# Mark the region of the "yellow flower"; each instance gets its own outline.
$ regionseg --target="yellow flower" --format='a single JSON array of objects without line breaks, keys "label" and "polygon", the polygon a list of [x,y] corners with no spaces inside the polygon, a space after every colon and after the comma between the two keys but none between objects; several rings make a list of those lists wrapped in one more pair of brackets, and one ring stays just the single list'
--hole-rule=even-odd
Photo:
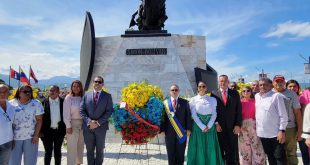
[{"label": "yellow flower", "polygon": [[249,83],[241,83],[239,81],[237,84],[238,88],[237,92],[238,91],[240,95],[242,91],[242,89],[244,86],[248,86],[251,87],[251,84]]},{"label": "yellow flower", "polygon": [[[12,93],[9,95],[8,100],[14,99],[14,97],[18,89],[19,88],[14,88],[16,89],[13,89]],[[32,87],[33,95],[34,98],[37,98],[38,97],[38,93],[40,91],[36,88]]]},{"label": "yellow flower", "polygon": [[124,87],[121,91],[121,97],[122,101],[126,102],[129,107],[129,108],[133,109],[134,108],[139,108],[143,107],[147,103],[149,98],[152,96],[154,96],[162,100],[163,98],[163,93],[161,89],[159,87],[151,85],[146,82],[142,82],[138,83],[134,82],[135,83],[130,84],[126,87]]}]

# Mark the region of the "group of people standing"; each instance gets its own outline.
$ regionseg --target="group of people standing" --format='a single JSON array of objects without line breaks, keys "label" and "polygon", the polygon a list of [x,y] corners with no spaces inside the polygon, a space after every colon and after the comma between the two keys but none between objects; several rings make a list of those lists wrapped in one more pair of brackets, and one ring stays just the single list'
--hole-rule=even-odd
[{"label": "group of people standing", "polygon": [[67,165],[83,164],[83,160],[84,142],[87,150],[87,164],[91,165],[102,164],[103,160],[103,149],[105,145],[105,137],[108,126],[108,119],[113,112],[112,99],[111,95],[103,91],[104,79],[98,75],[94,80],[93,85],[94,90],[84,94],[82,83],[78,80],[73,81],[71,85],[71,91],[63,100],[60,96],[60,90],[58,86],[54,85],[49,88],[48,97],[41,102],[33,98],[32,86],[27,85],[19,87],[15,95],[13,100],[8,101],[9,89],[6,85],[0,83],[0,107],[1,111],[0,122],[0,128],[1,132],[0,141],[0,165],[22,165],[22,156],[25,165],[34,165],[37,163],[38,151],[38,143],[40,138],[45,149],[44,162],[47,165],[51,163],[52,155],[54,152],[55,164],[60,165],[62,156],[61,149],[65,136],[67,137]]},{"label": "group of people standing", "polygon": [[[298,165],[297,152],[297,142],[302,154],[303,164],[309,164],[310,131],[310,96],[309,89],[302,92],[297,81],[291,80],[285,82],[285,78],[281,75],[277,75],[271,80],[268,78],[263,78],[258,81],[253,81],[251,86],[246,86],[242,87],[240,95],[237,91],[237,87],[235,83],[230,84],[227,75],[220,75],[218,81],[219,89],[207,96],[207,88],[206,83],[202,81],[198,83],[198,95],[190,99],[189,102],[179,97],[179,87],[175,85],[170,86],[170,93],[171,97],[166,99],[172,103],[177,102],[176,106],[170,106],[174,114],[166,113],[162,131],[164,131],[168,156],[169,165],[176,165],[184,163],[184,156],[186,144],[184,141],[180,141],[180,135],[177,133],[179,128],[183,129],[189,139],[187,157],[187,164],[193,165],[212,164],[222,165],[221,164],[263,165],[268,163],[272,165]],[[174,118],[179,121],[180,125],[173,124],[170,120]]]},{"label": "group of people standing", "polygon": [[[298,164],[296,151],[298,141],[304,165],[309,163],[310,129],[310,106],[307,106],[310,101],[310,91],[306,90],[301,93],[299,84],[296,80],[285,81],[284,76],[278,75],[271,80],[267,78],[252,82],[252,87],[244,86],[239,94],[235,86],[230,86],[228,76],[220,75],[218,81],[219,89],[208,95],[206,82],[199,81],[197,88],[199,93],[188,101],[180,97],[180,87],[174,83],[170,88],[170,96],[164,102],[165,107],[164,120],[161,126],[161,132],[164,132],[169,165],[184,165],[186,143],[188,139],[187,164],[194,165],[212,164],[221,165],[225,164],[264,165],[268,161],[270,165]],[[24,165],[31,165],[36,164],[38,153],[38,143],[41,138],[45,149],[44,164],[50,164],[53,152],[54,152],[55,164],[61,164],[61,147],[66,135],[67,140],[67,165],[83,164],[83,152],[85,143],[87,152],[87,164],[103,164],[103,150],[105,146],[105,138],[108,127],[108,120],[113,111],[112,96],[102,90],[104,82],[103,77],[97,76],[93,82],[93,90],[84,94],[82,83],[77,80],[72,82],[70,93],[63,99],[59,96],[60,90],[58,86],[54,85],[50,87],[48,97],[42,103],[34,98],[31,86],[26,85],[19,87],[13,100],[8,101],[9,89],[6,85],[0,83],[0,128],[1,132],[0,141],[0,164],[20,165],[23,155]]]}]

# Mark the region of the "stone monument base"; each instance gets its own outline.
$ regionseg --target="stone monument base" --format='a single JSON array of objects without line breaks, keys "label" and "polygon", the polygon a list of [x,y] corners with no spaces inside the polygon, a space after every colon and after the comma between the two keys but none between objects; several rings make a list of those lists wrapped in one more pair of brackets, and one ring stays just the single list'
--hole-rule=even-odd
[{"label": "stone monument base", "polygon": [[173,36],[159,37],[104,37],[96,38],[95,53],[93,68],[92,79],[99,75],[104,77],[105,81],[105,86],[112,95],[114,103],[120,101],[120,92],[123,87],[133,82],[146,81],[161,88],[165,93],[166,97],[169,93],[169,87],[173,84],[177,84],[180,86],[181,96],[193,96],[196,91],[196,81],[194,68],[198,67],[203,69],[206,67],[205,46],[205,37],[201,36],[183,35],[171,35]]}]

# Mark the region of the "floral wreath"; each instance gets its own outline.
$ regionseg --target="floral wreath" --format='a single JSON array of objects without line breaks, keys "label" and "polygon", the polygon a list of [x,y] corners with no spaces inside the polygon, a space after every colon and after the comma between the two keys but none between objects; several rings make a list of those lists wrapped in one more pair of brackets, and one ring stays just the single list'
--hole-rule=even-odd
[{"label": "floral wreath", "polygon": [[[112,117],[115,128],[117,132],[121,132],[122,138],[127,144],[143,144],[148,143],[151,139],[157,135],[160,129],[160,125],[162,120],[164,111],[163,110],[164,107],[162,101],[163,97],[163,93],[161,89],[157,86],[151,85],[146,82],[139,83],[134,83],[130,84],[126,87],[121,90],[121,98],[122,100],[120,104],[114,104],[114,111]],[[126,106],[123,105],[126,104]]]}]

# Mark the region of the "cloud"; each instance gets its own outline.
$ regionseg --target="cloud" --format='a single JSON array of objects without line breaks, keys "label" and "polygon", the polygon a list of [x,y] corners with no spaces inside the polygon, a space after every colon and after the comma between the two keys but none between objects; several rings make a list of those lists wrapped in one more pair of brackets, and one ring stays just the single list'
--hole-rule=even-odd
[{"label": "cloud", "polygon": [[310,22],[294,22],[290,20],[291,21],[283,22],[285,23],[280,23],[270,29],[269,32],[263,34],[262,37],[265,38],[277,37],[280,38],[286,36],[290,36],[293,38],[301,38],[310,37]]},{"label": "cloud", "polygon": [[[235,55],[226,55],[225,57],[221,58],[211,58],[207,59],[207,63],[217,71],[218,75],[225,74],[229,76],[231,80],[236,81],[234,80],[247,71],[247,70],[246,66],[241,64],[239,66],[238,62],[240,59]],[[226,60],[223,60],[224,59]]]},{"label": "cloud", "polygon": [[53,54],[45,53],[34,53],[14,52],[5,52],[1,54],[0,67],[1,65],[0,72],[4,73],[8,73],[9,67],[13,66],[11,67],[17,70],[19,65],[21,66],[26,73],[28,73],[29,66],[31,65],[35,72],[38,79],[47,79],[56,76],[58,76],[63,75],[61,76],[77,77],[79,76],[80,66],[79,60],[75,58],[71,57],[58,57],[51,55]]},{"label": "cloud", "polygon": [[272,48],[280,46],[280,44],[278,43],[268,43],[267,46],[268,47]]},{"label": "cloud", "polygon": [[55,42],[71,44],[76,44],[80,41],[81,41],[83,30],[84,22],[83,18],[69,18],[71,19],[66,19],[51,23],[47,24],[47,22],[37,33],[33,33],[32,38],[38,41],[44,41]]},{"label": "cloud", "polygon": [[[38,79],[47,79],[56,76],[62,76],[79,77],[80,65],[79,54],[85,18],[85,16],[80,14],[63,14],[62,17],[57,18],[51,17],[47,14],[41,16],[23,15],[17,15],[13,13],[7,12],[0,10],[0,26],[5,25],[0,28],[7,32],[8,26],[16,26],[17,30],[11,35],[1,34],[5,40],[12,40],[15,42],[4,42],[0,47],[1,56],[0,65],[0,73],[8,73],[9,67],[10,65],[17,69],[20,64],[27,74],[29,66],[30,64],[37,73]],[[110,9],[109,11],[106,10],[93,13],[93,17],[96,31],[96,37],[99,37],[103,32],[109,34],[121,34],[126,28],[124,23],[129,22],[123,12],[117,11],[117,14]]]},{"label": "cloud", "polygon": [[207,53],[214,53],[220,50],[228,43],[228,39],[224,37],[223,38],[219,38],[211,39],[209,40],[207,37],[206,43],[206,47]]},{"label": "cloud", "polygon": [[13,26],[18,26],[26,28],[27,27],[35,27],[39,26],[42,22],[43,21],[43,17],[39,16],[35,16],[24,18],[26,17],[15,17],[9,14],[4,11],[0,11],[0,25]]},{"label": "cloud", "polygon": [[261,12],[253,7],[248,7],[237,10],[223,11],[225,10],[219,11],[218,10],[208,13],[209,12],[201,13],[197,13],[189,11],[182,11],[182,13],[171,13],[174,20],[169,20],[167,24],[168,26],[172,26],[174,29],[182,26],[183,28],[186,27],[182,32],[190,32],[192,33],[206,36],[206,41],[207,53],[215,53],[223,49],[228,44],[234,40],[242,36],[247,34],[256,27],[254,21]]}]

